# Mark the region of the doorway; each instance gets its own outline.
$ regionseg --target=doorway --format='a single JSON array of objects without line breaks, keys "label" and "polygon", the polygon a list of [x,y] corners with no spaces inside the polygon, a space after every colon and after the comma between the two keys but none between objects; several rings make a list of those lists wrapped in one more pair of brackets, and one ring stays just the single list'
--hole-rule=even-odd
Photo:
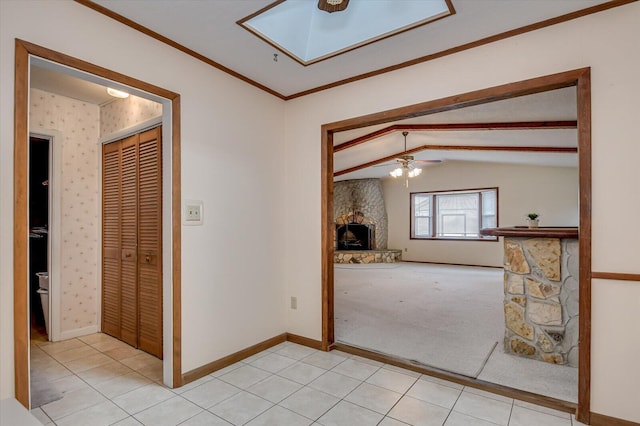
[{"label": "doorway", "polygon": [[28,237],[28,148],[29,78],[30,61],[41,61],[52,67],[58,67],[73,75],[93,81],[108,81],[120,88],[126,88],[145,97],[156,99],[165,106],[163,119],[168,167],[163,170],[166,196],[163,202],[164,210],[163,221],[166,225],[163,240],[172,249],[167,252],[163,276],[163,293],[167,302],[163,309],[164,339],[164,383],[175,388],[182,384],[181,366],[180,263],[180,96],[175,93],[66,55],[20,40],[16,40],[15,57],[14,177],[14,315],[15,389],[16,398],[26,407],[30,406],[29,365],[29,304]]},{"label": "doorway", "polygon": [[[334,279],[333,268],[334,250],[333,227],[333,139],[334,133],[379,124],[496,101],[573,86],[577,86],[579,186],[579,227],[580,231],[579,250],[581,254],[579,264],[579,330],[581,350],[579,356],[579,374],[577,416],[578,420],[588,422],[590,409],[590,309],[591,305],[590,280],[591,257],[590,253],[591,235],[590,203],[591,191],[590,88],[590,69],[580,69],[463,94],[338,122],[322,125],[322,241],[323,347],[327,349],[335,347],[334,324]],[[459,382],[472,387],[478,387],[505,395],[517,394],[519,399],[540,403],[542,398],[536,395],[519,393],[509,388],[489,385],[476,380],[469,380],[462,377],[425,370],[424,373]],[[395,364],[415,369],[411,363],[402,360],[394,359]]]},{"label": "doorway", "polygon": [[30,135],[29,140],[29,271],[30,325],[32,339],[40,341],[50,341],[50,310],[49,287],[50,257],[50,240],[49,236],[50,222],[50,151],[51,140]]},{"label": "doorway", "polygon": [[[578,256],[570,257],[576,262],[562,264],[562,275],[547,283],[560,297],[535,292],[530,286],[504,288],[504,245],[501,237],[480,235],[480,229],[526,225],[526,212],[539,211],[544,228],[573,227],[576,239],[562,240],[563,245],[577,251],[578,200],[577,105],[575,86],[389,123],[380,137],[369,127],[334,134],[335,148],[334,216],[337,223],[354,221],[344,212],[361,211],[364,218],[358,220],[375,227],[375,250],[342,247],[337,233],[334,277],[335,329],[336,343],[410,359],[418,365],[518,389],[575,404],[577,400],[578,308],[577,276],[569,276],[576,269]],[[400,180],[392,175],[400,160],[387,161],[389,154],[400,157],[403,135],[412,154],[405,157],[420,174]],[[555,306],[560,314],[553,327],[537,325],[534,310],[541,299]],[[512,313],[521,314],[528,331],[518,329]]]}]

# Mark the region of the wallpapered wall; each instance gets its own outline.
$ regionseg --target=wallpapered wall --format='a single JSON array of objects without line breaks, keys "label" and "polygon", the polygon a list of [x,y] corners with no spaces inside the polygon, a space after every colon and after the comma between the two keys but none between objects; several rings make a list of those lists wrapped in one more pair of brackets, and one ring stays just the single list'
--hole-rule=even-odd
[{"label": "wallpapered wall", "polygon": [[30,129],[54,129],[62,134],[61,142],[55,139],[54,143],[61,143],[61,195],[61,263],[60,326],[63,333],[69,331],[97,325],[97,293],[99,281],[98,269],[99,219],[99,163],[100,155],[97,143],[99,137],[100,119],[100,111],[98,106],[36,89],[31,89],[30,110]]},{"label": "wallpapered wall", "polygon": [[105,105],[100,108],[100,136],[104,136],[137,124],[157,116],[162,115],[162,104],[131,95],[125,99],[118,99]]}]

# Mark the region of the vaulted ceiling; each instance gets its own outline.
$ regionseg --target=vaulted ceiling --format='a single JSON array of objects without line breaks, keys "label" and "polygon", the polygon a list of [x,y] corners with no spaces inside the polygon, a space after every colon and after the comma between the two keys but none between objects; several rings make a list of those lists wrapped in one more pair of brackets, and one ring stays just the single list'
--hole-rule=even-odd
[{"label": "vaulted ceiling", "polygon": [[[395,158],[404,151],[404,139],[402,132],[407,130],[407,150],[418,160],[439,160],[444,164],[453,161],[504,163],[562,167],[577,167],[577,103],[575,86],[441,113],[338,133],[334,135],[334,167],[336,180],[384,177],[397,166]],[[419,166],[423,168],[440,167],[438,164]]]}]

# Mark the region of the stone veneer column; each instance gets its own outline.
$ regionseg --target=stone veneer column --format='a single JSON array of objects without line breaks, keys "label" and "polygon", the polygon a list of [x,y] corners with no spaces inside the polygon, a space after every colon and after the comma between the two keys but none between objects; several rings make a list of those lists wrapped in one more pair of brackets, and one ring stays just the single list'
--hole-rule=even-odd
[{"label": "stone veneer column", "polygon": [[578,365],[578,239],[504,237],[504,291],[505,335],[504,344],[506,352],[537,359],[556,364]]}]

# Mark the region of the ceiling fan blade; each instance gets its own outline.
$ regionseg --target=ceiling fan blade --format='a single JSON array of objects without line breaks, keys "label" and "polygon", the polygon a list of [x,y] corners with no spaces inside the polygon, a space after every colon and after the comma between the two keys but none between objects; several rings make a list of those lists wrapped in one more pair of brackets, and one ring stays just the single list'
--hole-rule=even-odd
[{"label": "ceiling fan blade", "polygon": [[393,166],[397,166],[397,163],[383,163],[385,164],[380,164],[374,165],[371,167],[382,167]]},{"label": "ceiling fan blade", "polygon": [[442,163],[442,160],[414,160],[414,163],[419,164],[435,164]]}]

